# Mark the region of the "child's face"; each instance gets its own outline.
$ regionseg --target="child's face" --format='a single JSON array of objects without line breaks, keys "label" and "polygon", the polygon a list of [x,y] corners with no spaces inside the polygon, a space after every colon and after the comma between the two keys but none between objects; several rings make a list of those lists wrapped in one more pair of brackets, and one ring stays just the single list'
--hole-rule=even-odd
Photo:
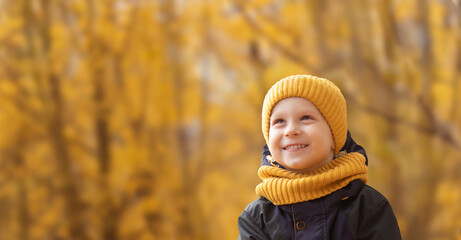
[{"label": "child's face", "polygon": [[269,141],[269,149],[274,159],[286,168],[298,172],[305,172],[314,170],[324,165],[332,160],[334,155],[334,142],[331,131],[328,124],[321,113],[309,100],[299,97],[291,97],[279,101],[274,107],[270,118]]}]

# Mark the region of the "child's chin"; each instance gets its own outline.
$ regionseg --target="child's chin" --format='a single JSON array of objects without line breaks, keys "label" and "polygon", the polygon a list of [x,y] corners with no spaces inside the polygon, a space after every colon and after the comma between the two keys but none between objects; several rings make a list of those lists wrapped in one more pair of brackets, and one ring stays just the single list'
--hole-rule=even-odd
[{"label": "child's chin", "polygon": [[295,172],[302,173],[309,172],[313,170],[315,170],[305,166],[299,166],[293,165],[286,168],[288,169]]}]

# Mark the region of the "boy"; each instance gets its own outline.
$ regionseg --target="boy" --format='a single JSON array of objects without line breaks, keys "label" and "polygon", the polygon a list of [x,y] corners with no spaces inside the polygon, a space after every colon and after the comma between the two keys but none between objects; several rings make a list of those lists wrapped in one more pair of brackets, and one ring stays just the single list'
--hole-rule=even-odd
[{"label": "boy", "polygon": [[400,232],[395,216],[386,198],[372,188],[366,185],[367,179],[367,158],[364,149],[353,141],[347,129],[346,112],[346,102],[340,90],[328,80],[308,75],[293,75],[285,78],[274,84],[265,96],[262,113],[262,129],[266,143],[263,152],[262,165],[257,172],[262,181],[255,189],[261,197],[248,205],[238,220],[239,232],[239,239],[339,239],[343,240],[362,239],[401,239]]}]

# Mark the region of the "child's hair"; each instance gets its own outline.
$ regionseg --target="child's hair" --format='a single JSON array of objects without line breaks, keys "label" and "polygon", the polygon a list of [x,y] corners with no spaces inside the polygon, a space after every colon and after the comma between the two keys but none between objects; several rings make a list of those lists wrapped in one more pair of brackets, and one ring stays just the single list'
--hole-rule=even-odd
[{"label": "child's hair", "polygon": [[310,101],[317,107],[324,117],[328,124],[332,133],[335,144],[335,154],[338,154],[345,143],[347,136],[347,115],[346,102],[339,88],[327,79],[317,77],[309,75],[293,75],[282,79],[273,85],[266,95],[263,103],[262,116],[262,131],[267,144],[269,141],[270,118],[272,110],[276,103],[285,98],[294,97],[302,97]]}]

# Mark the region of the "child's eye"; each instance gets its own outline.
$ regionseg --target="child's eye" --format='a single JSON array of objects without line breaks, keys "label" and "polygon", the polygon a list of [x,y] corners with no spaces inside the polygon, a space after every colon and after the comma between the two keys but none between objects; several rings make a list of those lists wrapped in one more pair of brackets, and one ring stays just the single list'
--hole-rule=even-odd
[{"label": "child's eye", "polygon": [[281,124],[279,123],[283,123],[286,122],[282,119],[275,119],[272,124],[272,125]]},{"label": "child's eye", "polygon": [[301,119],[302,120],[308,120],[312,119],[312,117],[308,115],[304,115]]}]

